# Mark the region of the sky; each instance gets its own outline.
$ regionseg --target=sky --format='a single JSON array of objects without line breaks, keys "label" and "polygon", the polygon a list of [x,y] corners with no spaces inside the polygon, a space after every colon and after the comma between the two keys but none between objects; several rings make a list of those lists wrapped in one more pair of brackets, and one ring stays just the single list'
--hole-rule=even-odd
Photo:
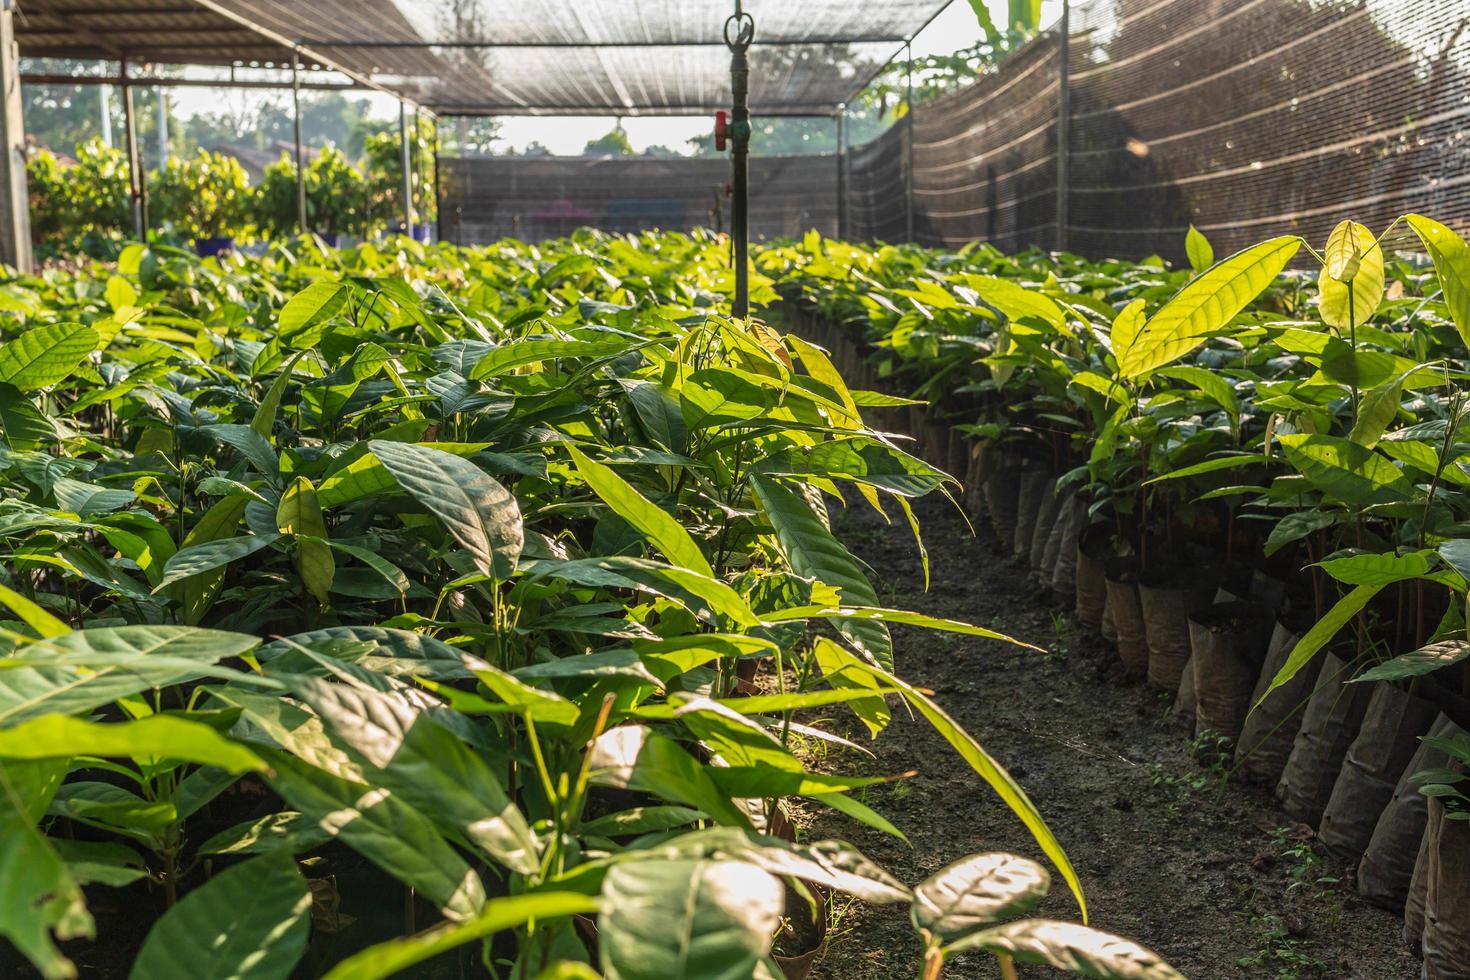
[{"label": "sky", "polygon": [[[496,149],[521,149],[535,140],[557,154],[572,155],[580,153],[587,142],[611,131],[618,122],[613,116],[573,117],[515,117],[502,119],[501,140]],[[954,0],[913,42],[915,56],[947,53],[971,45],[981,37],[978,23],[967,0]],[[708,117],[624,117],[622,124],[636,153],[652,145],[662,145],[684,153],[689,139],[709,132],[712,124]],[[221,92],[202,88],[176,88],[170,94],[175,115],[186,118],[199,113],[219,111]],[[396,119],[397,102],[385,94],[365,93],[373,103],[373,115]],[[1060,15],[1062,0],[1042,0],[1042,27],[1050,26]],[[987,0],[994,20],[1002,24],[1006,18],[1007,0]],[[268,98],[253,92],[243,92],[230,98]]]}]

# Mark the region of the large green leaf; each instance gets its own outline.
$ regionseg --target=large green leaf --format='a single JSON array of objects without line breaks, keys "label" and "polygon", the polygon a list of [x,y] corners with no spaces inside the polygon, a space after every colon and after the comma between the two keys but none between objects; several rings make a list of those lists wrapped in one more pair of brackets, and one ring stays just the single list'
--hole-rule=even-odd
[{"label": "large green leaf", "polygon": [[[876,592],[856,561],[813,510],[812,505],[775,479],[757,476],[750,479],[757,499],[774,529],[782,551],[797,574],[840,589],[843,604],[855,606],[879,606]],[[892,667],[892,643],[887,629],[881,622],[835,617],[831,622],[846,638],[878,664]]]},{"label": "large green leaf", "polygon": [[1149,319],[1127,350],[1118,356],[1120,373],[1127,378],[1134,378],[1172,362],[1195,348],[1207,337],[1222,330],[1274,280],[1300,248],[1301,240],[1295,236],[1282,236],[1243,250],[1195,278]]},{"label": "large green leaf", "polygon": [[257,552],[279,539],[262,535],[247,535],[210,541],[184,548],[177,552],[165,562],[162,576],[155,590],[163,589],[175,582],[221,568]]},{"label": "large green leaf", "polygon": [[503,581],[513,574],[525,540],[519,505],[502,485],[471,462],[441,450],[414,444],[372,441],[369,448],[407,492],[443,521],[451,534],[470,554],[482,573]]},{"label": "large green leaf", "polygon": [[342,309],[350,294],[350,288],[343,282],[318,281],[312,283],[293,296],[280,311],[277,326],[277,339],[284,345],[295,348],[311,347],[320,335],[321,327]]},{"label": "large green leaf", "polygon": [[515,368],[552,359],[570,357],[602,357],[619,353],[630,348],[633,343],[626,339],[606,340],[525,340],[491,350],[476,363],[469,376],[470,380],[479,381],[509,372]]},{"label": "large green leaf", "polygon": [[1426,675],[1463,661],[1470,656],[1470,643],[1465,640],[1446,640],[1430,644],[1377,665],[1352,680],[1356,683],[1370,683],[1382,681],[1399,681]]},{"label": "large green leaf", "polygon": [[783,907],[783,888],[777,878],[751,864],[727,860],[634,861],[614,866],[604,879],[598,929],[602,971],[607,980],[669,980],[673,978],[749,978],[770,951]]},{"label": "large green leaf", "polygon": [[257,646],[259,639],[241,634],[176,626],[141,625],[76,630],[26,647],[22,655],[0,661],[0,727],[49,714],[79,714],[121,698],[156,687],[160,688],[211,673],[208,667],[223,659],[240,656]]},{"label": "large green leaf", "polygon": [[1027,911],[1045,897],[1050,885],[1049,875],[1041,865],[1020,856],[1004,853],[973,854],[952,863],[928,878],[915,889],[911,915],[915,927],[945,942],[952,942],[979,929],[1007,920]]},{"label": "large green leaf", "polygon": [[847,675],[851,684],[879,682],[879,686],[895,688],[994,790],[1023,823],[1068,884],[1086,921],[1087,907],[1079,880],[1066,854],[1030,798],[1010,774],[988,755],[980,744],[940,707],[916,688],[885,670],[857,658],[833,644],[835,664],[822,666],[828,679]]},{"label": "large green leaf", "polygon": [[1407,215],[1406,221],[1419,237],[1433,260],[1446,305],[1463,343],[1470,347],[1470,246],[1454,231],[1437,221],[1419,214]]},{"label": "large green leaf", "polygon": [[527,823],[485,760],[401,693],[375,691],[307,679],[295,685],[299,694],[322,718],[333,737],[374,768],[373,783],[387,789],[444,828],[473,842],[512,870],[528,875],[538,870],[539,857]]},{"label": "large green leaf", "polygon": [[371,946],[341,961],[326,975],[325,980],[378,980],[397,975],[415,965],[466,943],[482,939],[533,920],[540,924],[571,916],[595,913],[602,905],[596,898],[576,893],[548,891],[491,899],[480,913],[462,922],[442,923],[416,934]]},{"label": "large green leaf", "polygon": [[276,453],[266,437],[250,426],[234,424],[216,424],[203,427],[201,431],[205,432],[217,440],[236,449],[253,465],[258,472],[273,479],[279,475],[279,464]]},{"label": "large green leaf", "polygon": [[55,440],[56,430],[49,417],[40,411],[32,401],[13,384],[0,382],[0,434],[9,448],[16,451],[30,450]]},{"label": "large green leaf", "polygon": [[1337,501],[1353,506],[1364,506],[1406,499],[1413,495],[1413,483],[1390,460],[1366,447],[1339,437],[1298,433],[1276,437],[1287,460],[1317,488]]},{"label": "large green leaf", "polygon": [[220,734],[207,724],[167,714],[154,714],[140,719],[118,723],[96,723],[65,715],[54,714],[34,718],[13,727],[0,729],[0,758],[37,759],[79,756],[124,757],[142,760],[168,759],[218,767],[230,772],[259,771],[266,766],[251,749]]},{"label": "large green leaf", "polygon": [[329,532],[311,480],[298,476],[283,493],[276,511],[275,520],[280,533],[295,538],[294,561],[299,575],[307,590],[324,606],[328,603],[335,570],[335,563],[331,549],[326,540]]},{"label": "large green leaf", "polygon": [[0,934],[10,941],[48,980],[76,977],[76,968],[53,943],[52,935],[62,940],[93,936],[93,922],[85,906],[82,890],[47,838],[36,827],[36,821],[7,775],[5,768],[0,766]]},{"label": "large green leaf", "polygon": [[149,933],[129,975],[129,980],[175,980],[188,975],[219,980],[276,980],[289,976],[305,949],[310,927],[311,893],[291,854],[278,850],[226,868],[189,893],[160,918]]},{"label": "large green leaf", "polygon": [[448,919],[469,920],[485,905],[485,891],[479,876],[435,829],[429,819],[397,797],[380,789],[343,779],[285,753],[271,753],[269,780],[271,787],[291,805],[373,863],[438,905]]},{"label": "large green leaf", "polygon": [[1017,962],[1044,965],[1097,980],[1184,980],[1183,976],[1150,950],[1131,941],[1083,926],[1059,921],[1033,919],[1019,921],[970,935],[945,949],[946,956],[974,948],[1009,955]]},{"label": "large green leaf", "polygon": [[870,437],[860,436],[822,441],[812,445],[783,451],[768,457],[752,468],[753,472],[772,475],[837,479],[879,488],[902,496],[918,497],[937,489],[953,478],[920,459]]},{"label": "large green leaf", "polygon": [[1186,254],[1193,271],[1197,274],[1205,271],[1214,264],[1214,253],[1213,248],[1207,237],[1191,224],[1186,234],[1185,246]]},{"label": "large green leaf", "polygon": [[698,808],[721,822],[731,826],[744,827],[749,823],[747,816],[718,788],[705,768],[673,740],[642,725],[620,725],[600,736],[590,750],[590,770],[593,783],[653,793],[669,801]]},{"label": "large green leaf", "polygon": [[1273,691],[1287,683],[1309,662],[1322,647],[1332,640],[1348,621],[1366,606],[1367,602],[1383,588],[1384,584],[1358,585],[1336,602],[1333,607],[1305,633],[1293,648],[1286,661],[1252,708],[1258,707]]},{"label": "large green leaf", "polygon": [[1329,326],[1344,331],[1368,322],[1381,304],[1384,293],[1385,274],[1383,253],[1371,231],[1361,224],[1345,219],[1337,225],[1329,236],[1324,253],[1324,262],[1319,278],[1319,309],[1324,322]]},{"label": "large green leaf", "polygon": [[76,323],[60,323],[40,326],[26,332],[0,347],[0,382],[6,382],[24,393],[53,385],[67,378],[98,345],[99,335],[92,328]]},{"label": "large green leaf", "polygon": [[[392,473],[362,444],[361,453],[341,467],[331,470],[317,488],[318,501],[324,509],[331,509],[377,493],[393,490],[397,485]],[[419,445],[468,458],[489,448],[489,443],[452,443],[438,442]]]},{"label": "large green leaf", "polygon": [[607,465],[593,461],[568,442],[567,450],[579,474],[588,485],[614,512],[651,541],[670,562],[711,577],[715,574],[705,557],[686,529],[672,515],[650,502]]},{"label": "large green leaf", "polygon": [[85,517],[109,513],[125,507],[137,498],[131,490],[119,488],[109,488],[64,477],[54,480],[52,487],[59,509]]}]

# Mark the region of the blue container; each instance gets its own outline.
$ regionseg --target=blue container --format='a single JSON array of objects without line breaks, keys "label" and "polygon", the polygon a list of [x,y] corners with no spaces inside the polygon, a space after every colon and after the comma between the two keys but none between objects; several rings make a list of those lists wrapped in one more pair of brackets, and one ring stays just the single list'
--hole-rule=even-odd
[{"label": "blue container", "polygon": [[204,257],[217,256],[224,252],[235,250],[235,243],[232,236],[217,236],[215,237],[195,240],[194,245],[197,256]]}]

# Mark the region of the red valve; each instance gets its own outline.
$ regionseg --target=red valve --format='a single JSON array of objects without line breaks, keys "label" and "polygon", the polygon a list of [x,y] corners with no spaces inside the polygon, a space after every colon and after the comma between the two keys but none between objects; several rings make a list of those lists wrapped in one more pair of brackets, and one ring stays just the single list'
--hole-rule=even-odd
[{"label": "red valve", "polygon": [[716,150],[723,151],[726,149],[726,142],[728,134],[728,120],[726,111],[721,110],[716,112],[715,117],[715,126],[714,133]]}]

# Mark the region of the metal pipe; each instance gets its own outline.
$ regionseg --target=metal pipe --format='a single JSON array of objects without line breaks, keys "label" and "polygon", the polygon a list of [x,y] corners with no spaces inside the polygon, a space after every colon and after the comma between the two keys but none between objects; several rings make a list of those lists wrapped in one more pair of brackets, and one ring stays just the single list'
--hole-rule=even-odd
[{"label": "metal pipe", "polygon": [[748,250],[749,246],[748,201],[748,163],[751,128],[748,94],[749,82],[748,48],[754,37],[754,19],[742,10],[740,0],[735,1],[735,13],[725,24],[725,40],[731,52],[731,72],[733,107],[730,131],[732,146],[732,189],[731,232],[734,272],[734,294],[731,313],[737,320],[749,317]]},{"label": "metal pipe", "polygon": [[913,61],[911,43],[906,45],[906,152],[904,172],[906,208],[906,223],[905,240],[912,243],[915,239],[914,188],[914,138]]},{"label": "metal pipe", "polygon": [[415,221],[412,191],[410,146],[409,142],[406,101],[400,100],[400,160],[402,175],[402,202],[404,211],[405,227],[404,233],[412,237]]},{"label": "metal pipe", "polygon": [[440,174],[441,145],[439,119],[435,116],[432,146],[432,178],[434,198],[434,238],[436,242],[444,241],[443,228],[443,198]]},{"label": "metal pipe", "polygon": [[1063,0],[1062,12],[1058,27],[1059,67],[1059,101],[1057,125],[1057,136],[1056,251],[1065,251],[1068,246],[1070,161],[1070,121],[1071,105],[1070,82],[1070,0]]},{"label": "metal pipe", "polygon": [[109,148],[113,146],[113,140],[109,101],[109,86],[105,85],[99,86],[100,134],[103,144]]},{"label": "metal pipe", "polygon": [[159,167],[162,168],[169,158],[168,144],[168,109],[166,92],[159,87],[156,91],[157,99],[157,139]]},{"label": "metal pipe", "polygon": [[147,222],[146,193],[146,183],[142,169],[136,135],[135,111],[132,88],[127,79],[127,62],[124,58],[121,63],[122,82],[121,89],[125,130],[124,137],[129,166],[129,194],[135,238],[141,242],[146,240]]},{"label": "metal pipe", "polygon": [[292,88],[295,166],[295,177],[297,205],[298,228],[301,235],[306,236],[311,230],[308,223],[302,118],[300,100],[300,61],[293,53],[292,70]]},{"label": "metal pipe", "polygon": [[[103,87],[131,84],[149,85],[164,88],[201,88],[286,90],[292,87],[290,82],[243,79],[161,78],[140,75],[126,83],[121,76],[75,75],[62,73],[23,73],[20,78],[23,85],[74,85],[78,86],[95,85]],[[364,89],[363,85],[314,82],[304,82],[301,86],[303,90],[326,91],[352,91]]]},{"label": "metal pipe", "polygon": [[836,238],[843,240],[847,232],[846,209],[847,195],[846,190],[844,156],[845,138],[844,126],[845,120],[845,107],[841,107],[835,116],[836,122],[836,151],[835,155],[837,172],[836,177]]}]

